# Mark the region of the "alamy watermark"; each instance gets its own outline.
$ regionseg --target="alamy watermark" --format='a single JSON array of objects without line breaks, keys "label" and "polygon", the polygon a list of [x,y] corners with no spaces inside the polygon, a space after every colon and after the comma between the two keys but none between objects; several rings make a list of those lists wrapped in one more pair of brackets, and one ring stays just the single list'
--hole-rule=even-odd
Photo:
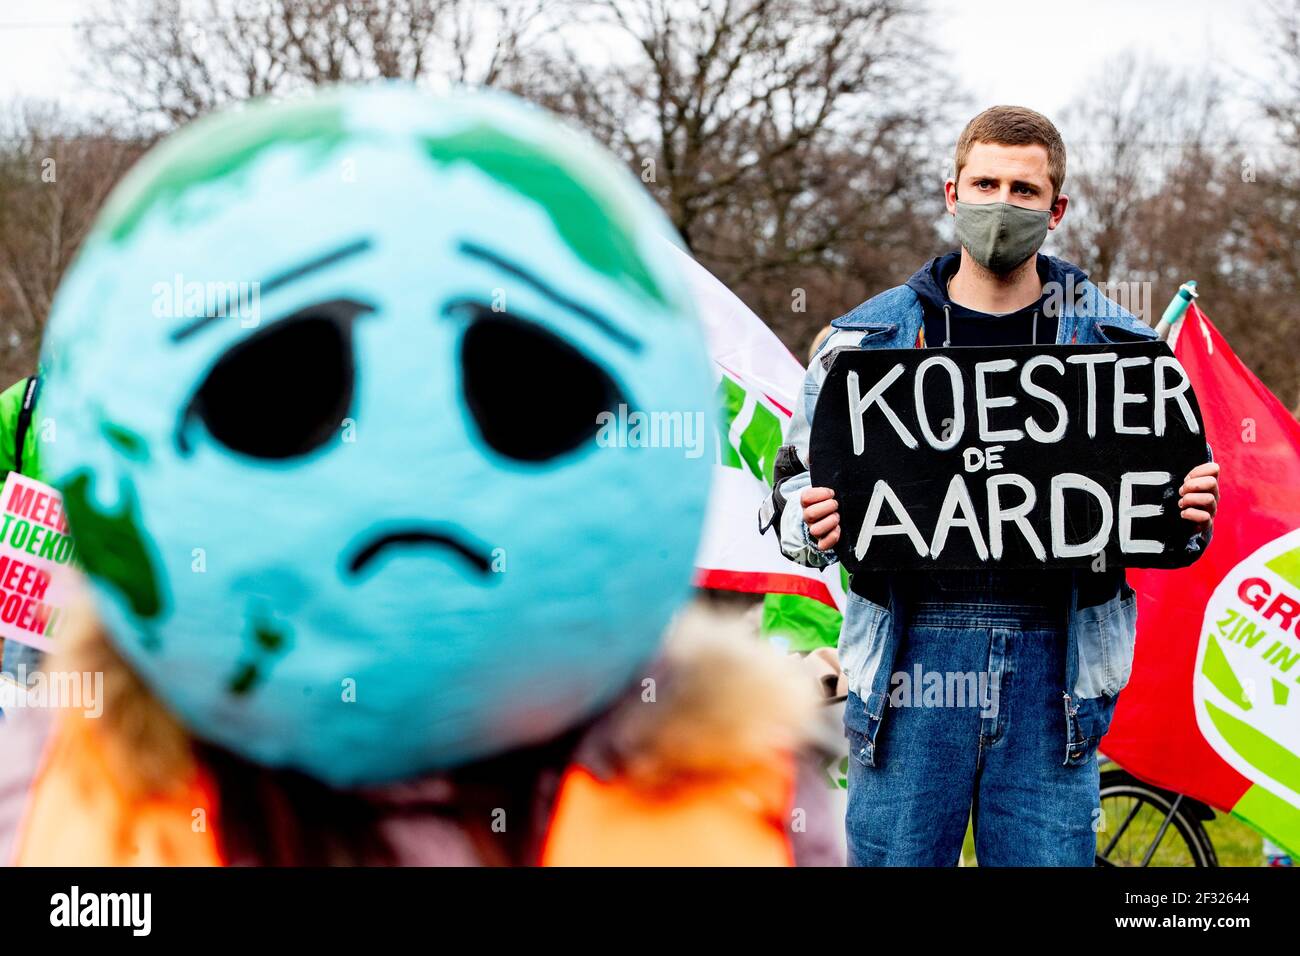
[{"label": "alamy watermark", "polygon": [[39,669],[29,672],[25,664],[20,663],[12,674],[7,673],[0,677],[0,710],[7,712],[26,709],[64,708],[83,711],[84,717],[97,719],[103,715],[103,672],[49,671]]},{"label": "alamy watermark", "polygon": [[1063,282],[1050,281],[1043,284],[1045,314],[1059,315],[1068,303],[1076,315],[1092,318],[1117,319],[1126,311],[1150,326],[1153,316],[1152,303],[1153,283],[1149,281],[1099,281],[1094,283],[1099,294],[1092,296],[1084,296],[1084,280],[1076,280],[1074,273],[1067,273]]},{"label": "alamy watermark", "polygon": [[891,675],[889,699],[891,707],[946,708],[979,708],[983,717],[996,717],[998,693],[987,672],[966,671],[954,672],[927,671],[918,663],[909,671],[897,671]]},{"label": "alamy watermark", "polygon": [[110,927],[127,928],[137,937],[150,935],[152,894],[148,892],[103,892],[83,891],[74,883],[67,892],[54,893],[51,897],[49,922],[52,927]]},{"label": "alamy watermark", "polygon": [[255,328],[261,323],[260,281],[212,281],[187,280],[181,273],[176,273],[171,282],[163,281],[154,283],[151,290],[153,295],[152,312],[155,318],[237,318],[242,328]]},{"label": "alamy watermark", "polygon": [[707,421],[703,412],[629,410],[628,405],[620,403],[616,411],[602,411],[596,415],[596,444],[603,448],[619,448],[638,447],[683,449],[687,458],[694,459],[702,456],[705,448]]}]

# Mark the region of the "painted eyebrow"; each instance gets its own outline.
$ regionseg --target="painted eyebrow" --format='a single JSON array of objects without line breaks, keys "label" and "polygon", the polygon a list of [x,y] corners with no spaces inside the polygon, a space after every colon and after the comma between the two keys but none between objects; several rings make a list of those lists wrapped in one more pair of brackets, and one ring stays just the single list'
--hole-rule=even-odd
[{"label": "painted eyebrow", "polygon": [[[257,284],[258,294],[269,294],[299,279],[332,266],[344,260],[368,251],[372,245],[370,238],[361,238],[275,274]],[[217,314],[206,314],[172,331],[169,336],[173,343],[180,343],[193,336],[224,316]]]},{"label": "painted eyebrow", "polygon": [[586,305],[562,293],[523,267],[476,243],[462,240],[457,247],[462,254],[488,263],[505,273],[519,279],[546,298],[597,328],[620,345],[632,352],[639,353],[642,348],[642,341],[621,329],[605,316]]}]

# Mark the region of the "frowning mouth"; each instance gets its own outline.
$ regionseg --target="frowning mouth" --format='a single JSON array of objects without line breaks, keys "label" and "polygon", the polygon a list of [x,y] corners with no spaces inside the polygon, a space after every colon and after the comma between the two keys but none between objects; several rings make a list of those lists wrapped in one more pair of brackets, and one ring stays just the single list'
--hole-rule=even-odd
[{"label": "frowning mouth", "polygon": [[411,525],[391,528],[380,533],[365,536],[358,547],[351,551],[351,556],[346,559],[345,568],[350,575],[359,575],[377,559],[391,549],[410,549],[436,547],[446,548],[459,555],[481,574],[488,575],[491,570],[491,561],[486,548],[470,541],[458,528],[439,525]]}]

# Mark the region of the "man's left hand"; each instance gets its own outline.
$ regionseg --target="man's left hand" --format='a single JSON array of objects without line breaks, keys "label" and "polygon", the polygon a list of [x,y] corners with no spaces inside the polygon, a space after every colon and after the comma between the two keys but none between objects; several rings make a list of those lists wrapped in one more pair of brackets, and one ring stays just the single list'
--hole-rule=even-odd
[{"label": "man's left hand", "polygon": [[1221,468],[1218,463],[1208,462],[1193,469],[1186,477],[1179,491],[1180,495],[1179,505],[1182,517],[1196,524],[1198,533],[1207,533],[1211,530],[1219,498],[1219,487],[1218,476]]}]

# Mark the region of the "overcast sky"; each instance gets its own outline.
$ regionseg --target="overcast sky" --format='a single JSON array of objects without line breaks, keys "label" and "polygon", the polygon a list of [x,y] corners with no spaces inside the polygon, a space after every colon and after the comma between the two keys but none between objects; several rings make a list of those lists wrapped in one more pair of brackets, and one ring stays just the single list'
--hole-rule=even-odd
[{"label": "overcast sky", "polygon": [[[1170,62],[1219,62],[1233,71],[1258,72],[1264,58],[1255,25],[1262,12],[1263,0],[1011,0],[933,0],[932,37],[951,59],[947,64],[969,92],[972,104],[1015,103],[1036,108],[1050,115],[1080,92],[1100,61],[1131,47]],[[79,111],[96,111],[104,102],[100,93],[86,88],[75,68],[80,54],[74,22],[95,5],[92,0],[0,0],[0,101],[19,95],[54,100]]]},{"label": "overcast sky", "polygon": [[1027,106],[1051,115],[1082,91],[1102,61],[1129,49],[1171,64],[1220,63],[1231,76],[1239,71],[1257,75],[1265,54],[1256,28],[1267,6],[1260,0],[990,0],[936,0],[935,40],[952,55],[951,67],[979,106],[1007,103]]},{"label": "overcast sky", "polygon": [[91,5],[85,0],[42,0],[38,4],[21,0],[0,0],[0,94],[5,100],[17,95],[53,99],[73,104],[86,98],[71,68],[78,55],[78,39],[72,25]]}]

